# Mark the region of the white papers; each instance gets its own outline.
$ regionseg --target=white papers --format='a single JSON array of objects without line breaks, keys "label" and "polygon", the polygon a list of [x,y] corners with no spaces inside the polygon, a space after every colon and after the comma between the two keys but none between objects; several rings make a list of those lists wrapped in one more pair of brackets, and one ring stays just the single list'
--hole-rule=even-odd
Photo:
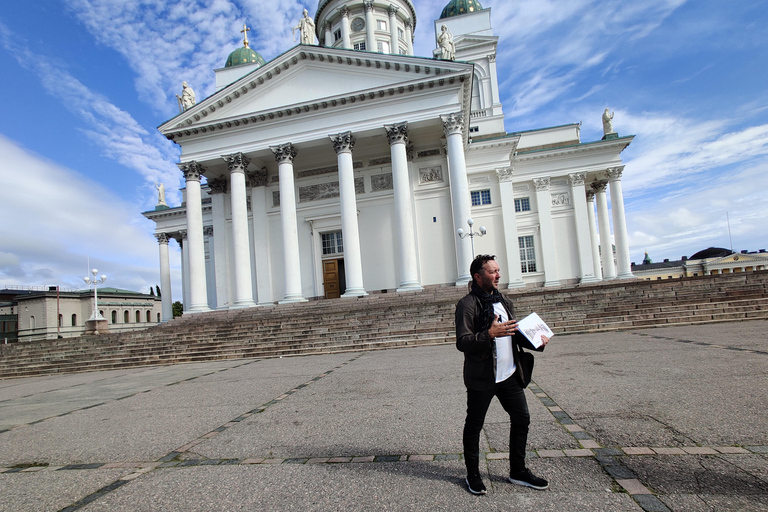
[{"label": "white papers", "polygon": [[531,343],[535,348],[539,348],[543,343],[541,338],[543,334],[549,338],[551,338],[554,334],[544,321],[534,312],[529,315],[518,322],[518,329]]}]

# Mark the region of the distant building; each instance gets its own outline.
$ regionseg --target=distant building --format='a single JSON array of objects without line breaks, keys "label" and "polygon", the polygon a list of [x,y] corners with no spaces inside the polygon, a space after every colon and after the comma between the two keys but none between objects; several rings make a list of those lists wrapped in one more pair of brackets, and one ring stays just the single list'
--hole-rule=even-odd
[{"label": "distant building", "polygon": [[[89,290],[78,290],[58,291],[54,286],[33,288],[0,290],[0,343],[19,342],[81,336],[85,331],[85,323],[90,317],[93,311],[93,292]],[[161,318],[161,299],[155,296],[131,291],[105,287],[98,290],[98,302],[99,310],[108,323],[110,332],[119,332],[145,329],[160,322]]]},{"label": "distant building", "polygon": [[764,270],[768,269],[768,253],[763,249],[757,252],[742,251],[738,253],[722,248],[711,247],[696,253],[689,258],[684,257],[680,260],[672,261],[667,259],[658,263],[652,263],[646,252],[643,264],[639,265],[632,264],[632,272],[637,278],[647,280],[656,280],[724,274]]}]

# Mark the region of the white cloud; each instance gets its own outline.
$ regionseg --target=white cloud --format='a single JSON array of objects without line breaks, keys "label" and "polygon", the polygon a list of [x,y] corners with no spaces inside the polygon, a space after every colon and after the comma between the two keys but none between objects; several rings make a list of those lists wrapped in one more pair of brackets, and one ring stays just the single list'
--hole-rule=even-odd
[{"label": "white cloud", "polygon": [[[157,243],[152,234],[151,222],[147,221],[138,226],[136,221],[138,205],[126,202],[97,183],[19,147],[16,143],[0,135],[0,178],[7,193],[0,204],[0,215],[7,220],[0,228],[0,285],[59,285],[66,288],[84,288],[82,277],[87,270],[87,258],[91,257],[91,265],[109,276],[108,286],[147,292],[150,285],[159,284]],[[178,274],[178,251],[174,251],[174,274]]]}]

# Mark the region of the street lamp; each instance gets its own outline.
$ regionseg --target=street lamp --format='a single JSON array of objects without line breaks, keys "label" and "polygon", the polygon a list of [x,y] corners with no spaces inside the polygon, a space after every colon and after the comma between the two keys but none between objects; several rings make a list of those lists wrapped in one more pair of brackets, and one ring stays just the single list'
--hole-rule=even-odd
[{"label": "street lamp", "polygon": [[93,274],[93,278],[86,276],[83,279],[88,286],[92,285],[94,289],[94,309],[92,314],[89,320],[102,320],[104,319],[98,309],[97,288],[98,284],[104,283],[108,277],[106,275],[102,274],[99,279],[97,279],[98,269],[92,269],[91,272]]},{"label": "street lamp", "polygon": [[458,228],[457,231],[458,236],[462,239],[466,238],[467,236],[470,237],[472,249],[472,258],[474,259],[475,255],[474,244],[474,237],[476,236],[480,237],[486,235],[487,231],[485,227],[481,226],[479,232],[474,232],[472,231],[474,223],[473,219],[470,218],[466,221],[469,226],[469,232],[465,232],[462,228]]}]

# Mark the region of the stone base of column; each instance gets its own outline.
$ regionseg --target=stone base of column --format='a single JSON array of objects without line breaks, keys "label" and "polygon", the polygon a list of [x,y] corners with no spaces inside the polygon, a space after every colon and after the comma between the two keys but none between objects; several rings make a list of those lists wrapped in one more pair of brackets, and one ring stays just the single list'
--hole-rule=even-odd
[{"label": "stone base of column", "polygon": [[522,281],[516,281],[508,283],[507,288],[508,289],[516,289],[525,288],[526,286],[524,282]]},{"label": "stone base of column", "polygon": [[459,277],[455,283],[455,286],[460,287],[467,287],[467,285],[471,280],[471,276],[467,275],[463,276],[459,276]]},{"label": "stone base of column", "polygon": [[423,291],[423,287],[417,282],[413,282],[411,283],[401,283],[400,287],[395,290],[399,293],[402,292],[414,292]]},{"label": "stone base of column", "polygon": [[617,276],[617,279],[636,279],[636,276],[630,272],[626,273],[622,273]]},{"label": "stone base of column", "polygon": [[252,300],[248,300],[246,301],[242,301],[240,302],[236,301],[232,306],[231,304],[230,309],[238,309],[254,307],[256,306],[256,303]]},{"label": "stone base of column", "polygon": [[206,305],[202,306],[193,306],[184,313],[188,313],[193,314],[198,313],[209,312],[212,310]]},{"label": "stone base of column", "polygon": [[580,284],[596,283],[601,281],[597,278],[593,275],[587,275],[580,278]]},{"label": "stone base of column", "polygon": [[561,286],[561,283],[558,281],[545,281],[544,286],[545,287],[556,287]]},{"label": "stone base of column", "polygon": [[269,301],[265,301],[263,302],[259,302],[255,305],[258,307],[269,306],[271,306],[275,304],[275,302]]},{"label": "stone base of column", "polygon": [[302,296],[300,295],[288,295],[282,300],[277,303],[280,304],[293,303],[302,302],[307,302],[308,300]]},{"label": "stone base of column", "polygon": [[366,291],[362,288],[347,288],[344,294],[341,295],[342,298],[347,297],[357,297],[366,296],[368,295]]},{"label": "stone base of column", "polygon": [[225,305],[217,306],[216,309],[218,311],[223,310],[227,310],[230,308],[229,304],[223,304]]}]

